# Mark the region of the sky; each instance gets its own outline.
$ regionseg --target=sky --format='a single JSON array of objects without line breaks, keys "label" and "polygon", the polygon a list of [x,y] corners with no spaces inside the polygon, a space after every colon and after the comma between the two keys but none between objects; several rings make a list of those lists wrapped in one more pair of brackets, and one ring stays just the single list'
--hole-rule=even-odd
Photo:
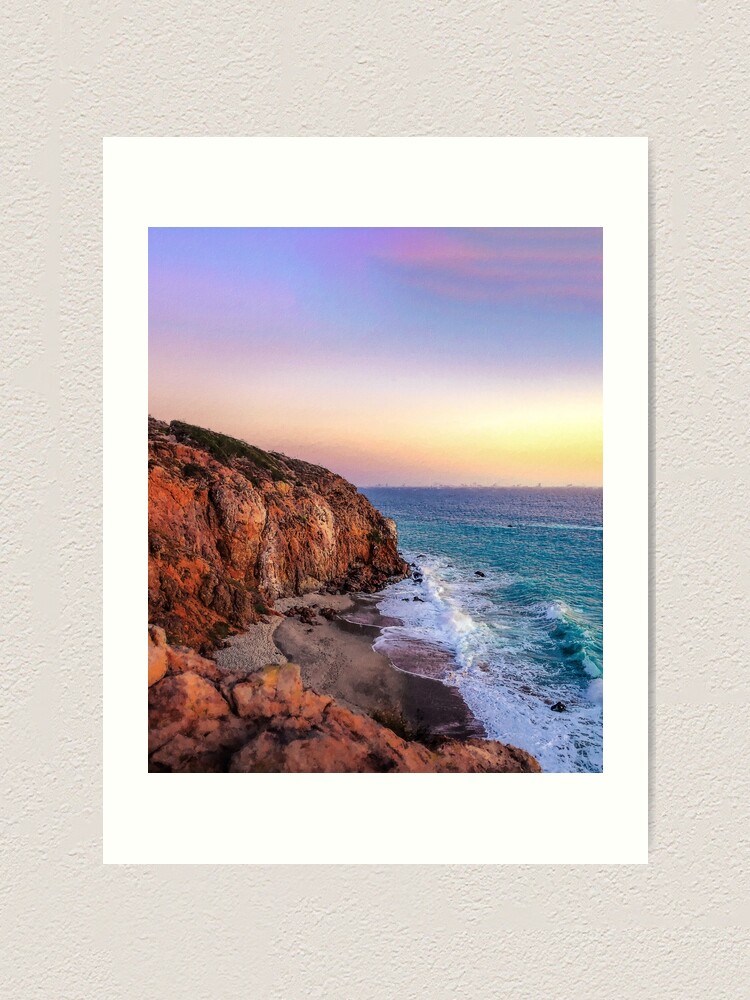
[{"label": "sky", "polygon": [[328,467],[358,485],[602,485],[602,233],[600,229],[356,229],[152,228],[149,232],[149,413],[163,420],[180,419],[239,437],[253,444]]}]

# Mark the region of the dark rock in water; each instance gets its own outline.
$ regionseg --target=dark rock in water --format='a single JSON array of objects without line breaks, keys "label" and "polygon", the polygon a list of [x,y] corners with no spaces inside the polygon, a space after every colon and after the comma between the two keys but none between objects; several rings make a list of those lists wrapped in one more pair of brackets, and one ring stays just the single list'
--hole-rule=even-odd
[{"label": "dark rock in water", "polygon": [[557,712],[565,712],[566,708],[565,704],[561,702],[558,702],[552,706],[551,705],[551,710]]},{"label": "dark rock in water", "polygon": [[424,601],[421,597],[417,596],[414,596],[412,600],[416,602],[419,602],[424,603]]},{"label": "dark rock in water", "polygon": [[414,574],[413,577],[415,583],[419,583],[423,582],[423,576],[420,574]]},{"label": "dark rock in water", "polygon": [[403,596],[402,601],[409,601],[409,599],[408,597],[404,597]]},{"label": "dark rock in water", "polygon": [[479,577],[483,578],[487,575],[484,572],[480,571],[475,571],[475,575]]}]

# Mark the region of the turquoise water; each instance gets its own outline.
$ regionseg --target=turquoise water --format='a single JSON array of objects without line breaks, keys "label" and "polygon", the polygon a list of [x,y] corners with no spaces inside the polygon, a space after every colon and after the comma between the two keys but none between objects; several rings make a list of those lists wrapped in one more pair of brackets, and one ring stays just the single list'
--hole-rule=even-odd
[{"label": "turquoise water", "polygon": [[[409,638],[429,642],[451,652],[454,665],[442,679],[457,686],[475,715],[483,722],[489,737],[516,745],[534,754],[546,771],[600,771],[602,767],[602,491],[597,489],[451,488],[370,488],[362,491],[383,514],[396,520],[401,550],[424,579],[402,581],[384,590],[379,607],[404,623],[386,629],[376,645],[387,653],[389,646]],[[566,712],[551,712],[552,704],[564,702]]]}]

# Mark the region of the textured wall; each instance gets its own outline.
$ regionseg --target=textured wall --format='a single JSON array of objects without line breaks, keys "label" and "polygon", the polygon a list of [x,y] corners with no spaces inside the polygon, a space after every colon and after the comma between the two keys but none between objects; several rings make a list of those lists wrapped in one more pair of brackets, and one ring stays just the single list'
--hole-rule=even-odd
[{"label": "textured wall", "polygon": [[[1,442],[4,720],[3,851],[10,863],[3,882],[1,995],[16,998],[268,998],[509,997],[515,998],[730,997],[742,995],[746,931],[747,727],[748,569],[748,222],[747,5],[740,0],[535,3],[416,2],[94,3],[29,5],[12,0],[3,7],[2,58],[3,341]],[[651,139],[654,572],[652,685],[651,864],[635,868],[473,868],[101,867],[101,544],[101,140],[103,135],[374,134],[648,135]]]}]

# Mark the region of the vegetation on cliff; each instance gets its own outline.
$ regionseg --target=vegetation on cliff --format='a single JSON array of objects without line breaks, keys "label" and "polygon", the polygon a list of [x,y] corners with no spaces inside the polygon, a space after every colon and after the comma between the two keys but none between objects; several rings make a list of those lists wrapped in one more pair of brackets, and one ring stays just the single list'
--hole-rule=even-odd
[{"label": "vegetation on cliff", "polygon": [[169,639],[206,651],[218,646],[231,631],[242,630],[268,612],[275,598],[319,589],[373,591],[409,570],[398,553],[395,524],[382,516],[353,485],[327,469],[252,446],[246,442],[180,421],[167,424],[149,417],[149,622],[165,627]]}]

